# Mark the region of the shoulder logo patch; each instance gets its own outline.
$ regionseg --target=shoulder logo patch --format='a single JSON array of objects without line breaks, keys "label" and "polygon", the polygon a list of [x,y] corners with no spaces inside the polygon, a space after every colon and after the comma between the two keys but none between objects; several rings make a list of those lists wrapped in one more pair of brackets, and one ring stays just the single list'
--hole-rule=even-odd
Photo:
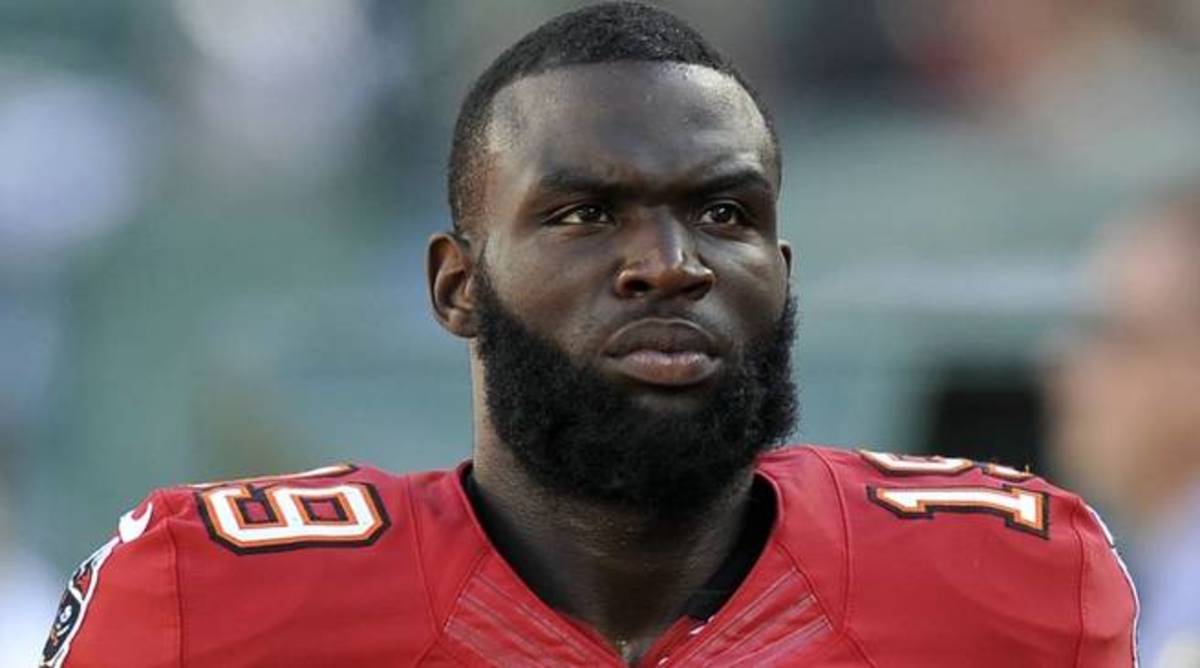
[{"label": "shoulder logo patch", "polygon": [[68,582],[55,615],[49,635],[44,647],[39,668],[61,668],[70,648],[70,644],[80,628],[84,616],[96,590],[101,568],[119,542],[119,538],[113,538],[103,545],[85,560],[72,575]]}]

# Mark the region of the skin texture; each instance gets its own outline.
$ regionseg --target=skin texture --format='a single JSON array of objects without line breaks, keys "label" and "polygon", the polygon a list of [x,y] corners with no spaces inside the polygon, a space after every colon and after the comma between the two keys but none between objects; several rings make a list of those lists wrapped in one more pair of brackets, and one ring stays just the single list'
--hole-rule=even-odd
[{"label": "skin texture", "polygon": [[[442,233],[430,239],[428,259],[430,293],[436,317],[447,330],[471,341],[475,428],[474,476],[484,500],[481,516],[495,545],[534,592],[554,607],[591,625],[630,661],[642,655],[662,631],[677,620],[689,595],[707,580],[731,550],[746,515],[752,470],[738,471],[715,501],[689,516],[667,518],[553,494],[533,483],[498,436],[490,421],[483,388],[484,368],[476,345],[478,268],[484,258],[493,291],[526,328],[562,349],[576,364],[593,366],[647,410],[668,414],[696,410],[713,389],[713,379],[746,341],[767,336],[778,323],[788,296],[791,250],[776,237],[775,205],[779,184],[778,158],[765,124],[748,94],[731,78],[707,68],[669,63],[622,62],[564,67],[516,81],[496,95],[489,135],[483,219],[469,224],[464,238]],[[621,327],[643,320],[651,311],[664,320],[677,319],[702,330],[711,342],[717,372],[689,383],[647,382],[608,355]]]},{"label": "skin texture", "polygon": [[1183,212],[1159,211],[1141,214],[1131,224],[1108,233],[1093,256],[1089,275],[1095,298],[1095,313],[1070,343],[1051,382],[1053,450],[1061,468],[1078,478],[1078,483],[1140,530],[1152,530],[1159,517],[1170,513],[1174,501],[1200,480],[1200,301],[1200,240],[1177,219]]}]

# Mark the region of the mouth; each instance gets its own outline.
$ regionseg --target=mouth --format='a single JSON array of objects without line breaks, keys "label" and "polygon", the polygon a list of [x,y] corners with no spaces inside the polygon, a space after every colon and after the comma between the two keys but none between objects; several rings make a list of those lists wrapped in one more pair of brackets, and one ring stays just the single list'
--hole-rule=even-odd
[{"label": "mouth", "polygon": [[613,372],[639,383],[667,388],[682,388],[702,384],[717,373],[722,363],[713,337],[700,326],[687,320],[650,318],[636,321],[619,329],[604,348],[605,360]]}]

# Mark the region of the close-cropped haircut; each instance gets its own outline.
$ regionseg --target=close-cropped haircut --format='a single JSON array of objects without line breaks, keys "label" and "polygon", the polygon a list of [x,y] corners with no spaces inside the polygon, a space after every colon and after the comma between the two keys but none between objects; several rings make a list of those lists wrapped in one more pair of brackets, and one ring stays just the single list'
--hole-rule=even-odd
[{"label": "close-cropped haircut", "polygon": [[668,62],[703,66],[733,77],[750,95],[763,118],[778,160],[778,143],[770,115],[756,92],[729,61],[688,24],[664,10],[635,2],[605,2],[561,15],[545,23],[525,36],[497,57],[475,82],[463,102],[455,125],[448,167],[448,196],[455,231],[461,233],[469,229],[480,213],[487,165],[486,133],[491,120],[493,99],[500,90],[517,80],[559,67],[622,61]]}]

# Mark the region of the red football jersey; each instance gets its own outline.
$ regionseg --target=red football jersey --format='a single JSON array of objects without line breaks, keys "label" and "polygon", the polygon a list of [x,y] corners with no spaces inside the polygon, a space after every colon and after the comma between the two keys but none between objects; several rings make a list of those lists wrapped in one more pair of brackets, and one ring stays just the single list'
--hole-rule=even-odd
[{"label": "red football jersey", "polygon": [[[120,521],[118,534],[87,560],[72,577],[46,648],[45,666],[187,666],[622,666],[620,656],[590,629],[555,612],[533,594],[492,547],[473,513],[463,488],[463,466],[457,471],[395,476],[369,468],[337,466],[300,474],[158,490]],[[776,492],[776,521],[759,559],[731,597],[707,620],[684,618],[658,640],[640,666],[996,667],[1125,668],[1135,665],[1136,597],[1101,523],[1079,498],[1018,470],[951,458],[920,458],[804,446],[765,454],[756,471]]]}]

